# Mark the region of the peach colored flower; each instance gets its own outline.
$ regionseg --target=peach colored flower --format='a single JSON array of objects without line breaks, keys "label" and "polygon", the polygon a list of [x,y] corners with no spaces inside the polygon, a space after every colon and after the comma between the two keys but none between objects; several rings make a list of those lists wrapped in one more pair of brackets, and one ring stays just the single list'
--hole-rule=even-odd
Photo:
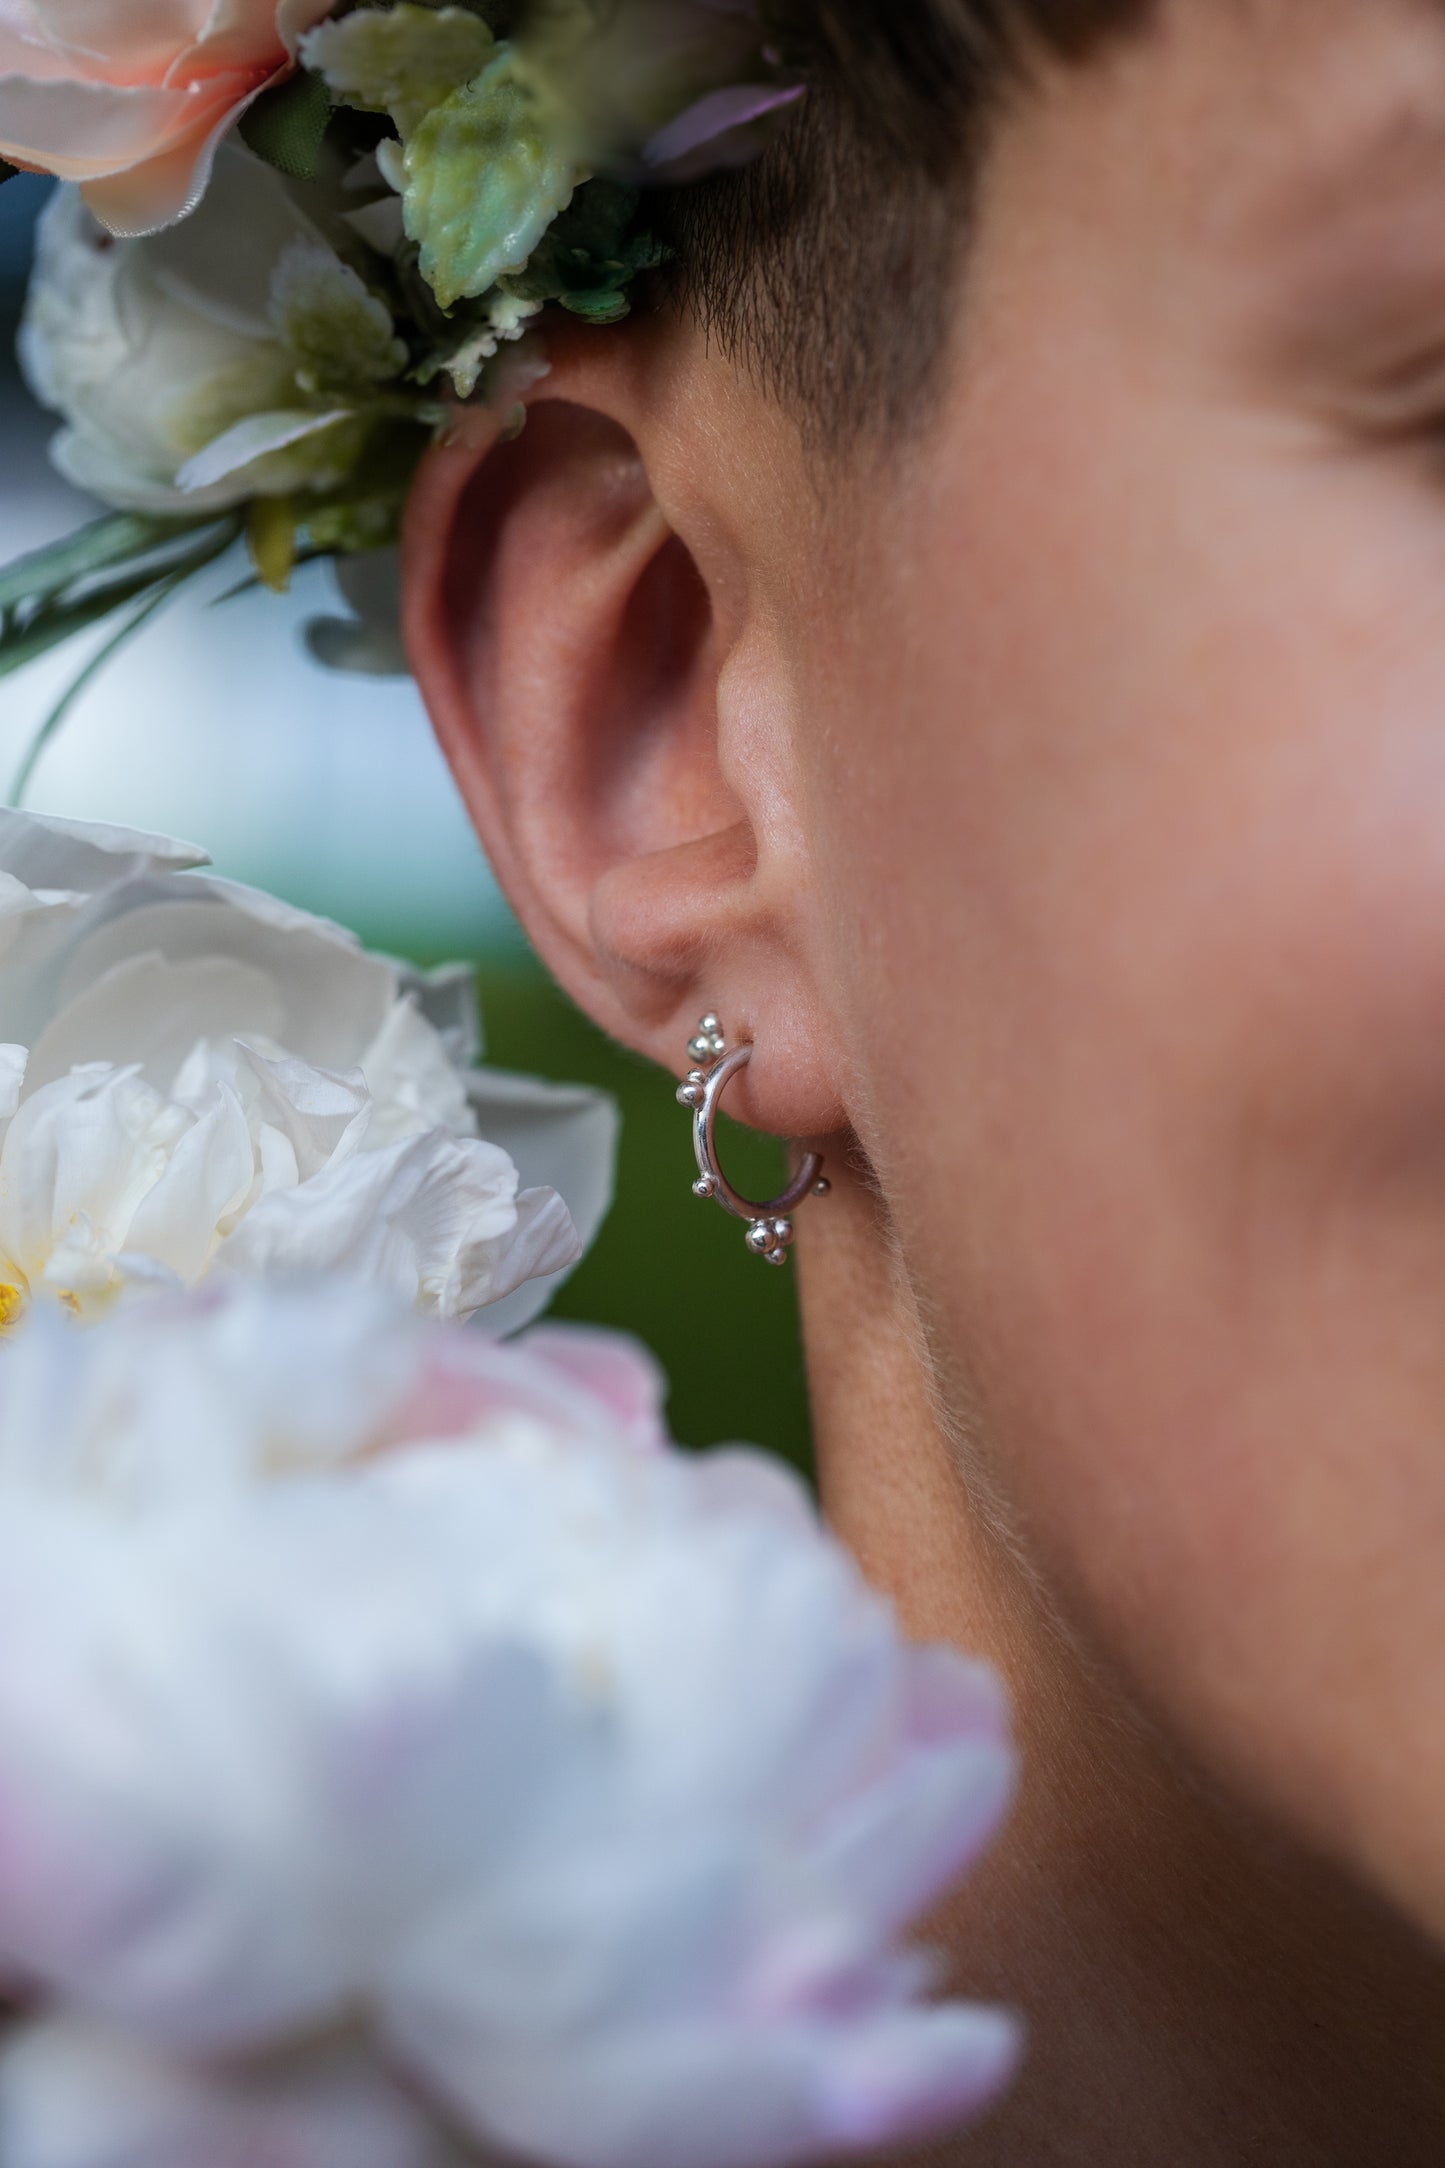
[{"label": "peach colored flower", "polygon": [[0,0],[0,158],[80,183],[93,213],[115,234],[129,236],[156,230],[187,215],[204,192],[217,143],[250,102],[294,65],[298,38],[330,13],[333,0]]}]

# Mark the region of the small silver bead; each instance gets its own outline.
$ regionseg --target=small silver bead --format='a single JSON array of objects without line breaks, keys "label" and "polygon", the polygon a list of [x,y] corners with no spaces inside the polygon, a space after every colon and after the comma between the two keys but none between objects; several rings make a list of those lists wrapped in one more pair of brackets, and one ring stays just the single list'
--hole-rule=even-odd
[{"label": "small silver bead", "polygon": [[816,1197],[825,1197],[831,1193],[832,1183],[827,1177],[820,1177],[814,1185],[812,1194]]},{"label": "small silver bead", "polygon": [[695,1062],[705,1062],[713,1059],[714,1043],[711,1037],[695,1036],[689,1043],[688,1053]]},{"label": "small silver bead", "polygon": [[689,1082],[679,1088],[676,1097],[682,1106],[694,1110],[701,1106],[704,1097],[703,1088],[699,1085]]},{"label": "small silver bead", "polygon": [[707,1074],[704,1070],[696,1068],[688,1072],[687,1083],[702,1086],[706,1084],[708,1080]]},{"label": "small silver bead", "polygon": [[708,1037],[720,1035],[723,1027],[720,1018],[715,1014],[710,1012],[699,1021],[699,1034]]},{"label": "small silver bead", "polygon": [[772,1231],[778,1244],[785,1247],[791,1245],[795,1238],[795,1228],[791,1218],[781,1217],[771,1221]]},{"label": "small silver bead", "polygon": [[709,1035],[707,1041],[710,1051],[713,1056],[720,1059],[727,1053],[726,1038],[719,1032]]},{"label": "small silver bead", "polygon": [[758,1221],[749,1226],[745,1239],[748,1247],[756,1254],[770,1257],[778,1247],[777,1238],[770,1223]]},{"label": "small silver bead", "polygon": [[693,1195],[702,1202],[710,1201],[717,1195],[717,1184],[715,1178],[709,1175],[703,1175],[693,1185]]},{"label": "small silver bead", "polygon": [[789,1252],[787,1248],[781,1246],[765,1254],[766,1262],[774,1266],[786,1266],[789,1261]]}]

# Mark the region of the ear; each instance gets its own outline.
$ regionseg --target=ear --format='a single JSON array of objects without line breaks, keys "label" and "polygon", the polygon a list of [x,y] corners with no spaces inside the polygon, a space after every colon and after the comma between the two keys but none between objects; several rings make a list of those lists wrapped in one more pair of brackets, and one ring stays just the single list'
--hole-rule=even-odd
[{"label": "ear", "polygon": [[751,1039],[757,1051],[728,1104],[756,1126],[790,1136],[825,1136],[844,1125],[809,935],[813,881],[798,803],[795,726],[785,652],[748,562],[748,523],[725,516],[716,413],[700,448],[690,443],[686,404],[660,395],[635,342],[587,331],[552,347],[553,371],[531,395],[525,429],[506,442],[496,428],[433,453],[413,489],[404,557],[407,643],[424,698],[493,868],[539,953],[567,990],[609,1033],[680,1073],[700,1014],[718,1012],[734,1044]]}]

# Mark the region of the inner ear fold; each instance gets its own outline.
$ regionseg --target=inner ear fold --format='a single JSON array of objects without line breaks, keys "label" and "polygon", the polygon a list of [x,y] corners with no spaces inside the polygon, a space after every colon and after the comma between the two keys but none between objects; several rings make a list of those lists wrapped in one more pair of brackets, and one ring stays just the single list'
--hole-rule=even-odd
[{"label": "inner ear fold", "polygon": [[711,602],[693,558],[679,537],[667,532],[638,578],[617,629],[611,678],[600,698],[586,750],[592,799],[610,808],[612,824],[605,855],[610,861],[638,857],[686,843],[737,823],[742,812],[724,784],[717,756],[716,669]]},{"label": "inner ear fold", "polygon": [[[605,1030],[674,1067],[700,1014],[715,1009],[761,1048],[733,1101],[746,1118],[785,1134],[821,1134],[839,1120],[825,1032],[817,1030],[803,915],[809,885],[788,796],[786,690],[746,655],[748,619],[731,603],[727,653],[710,581],[738,572],[722,546],[707,579],[657,504],[644,456],[626,425],[636,413],[543,396],[515,442],[449,446],[427,460],[413,490],[405,544],[406,637],[425,699],[494,868],[546,964]],[[698,534],[712,536],[705,488],[699,486]]]},{"label": "inner ear fold", "polygon": [[474,807],[495,801],[497,821],[481,816],[488,848],[530,868],[527,885],[546,889],[574,939],[582,939],[590,891],[615,866],[695,839],[740,818],[718,770],[711,604],[690,554],[658,510],[638,448],[615,419],[580,405],[551,400],[534,407],[522,435],[475,465],[455,505],[441,594],[442,637],[462,668],[466,714],[460,729],[442,727],[446,748]]}]

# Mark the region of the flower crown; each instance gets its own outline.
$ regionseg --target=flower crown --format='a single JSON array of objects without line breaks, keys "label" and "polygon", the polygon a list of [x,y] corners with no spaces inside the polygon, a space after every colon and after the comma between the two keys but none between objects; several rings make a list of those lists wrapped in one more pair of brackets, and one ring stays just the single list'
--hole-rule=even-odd
[{"label": "flower crown", "polygon": [[[300,562],[366,553],[393,544],[419,459],[474,407],[507,408],[547,367],[530,329],[549,305],[601,326],[627,314],[629,286],[666,256],[645,222],[645,189],[748,160],[802,90],[746,0],[241,0],[216,10],[173,0],[139,14],[124,0],[97,0],[84,49],[70,42],[55,0],[25,0],[0,25],[0,178],[23,167],[67,182],[45,210],[19,352],[31,389],[65,420],[51,453],[64,476],[112,508],[108,515],[0,572],[0,677],[95,626],[115,623],[81,682],[189,581],[244,539],[257,581],[281,591]],[[22,770],[22,784],[79,685],[53,711]]]}]

